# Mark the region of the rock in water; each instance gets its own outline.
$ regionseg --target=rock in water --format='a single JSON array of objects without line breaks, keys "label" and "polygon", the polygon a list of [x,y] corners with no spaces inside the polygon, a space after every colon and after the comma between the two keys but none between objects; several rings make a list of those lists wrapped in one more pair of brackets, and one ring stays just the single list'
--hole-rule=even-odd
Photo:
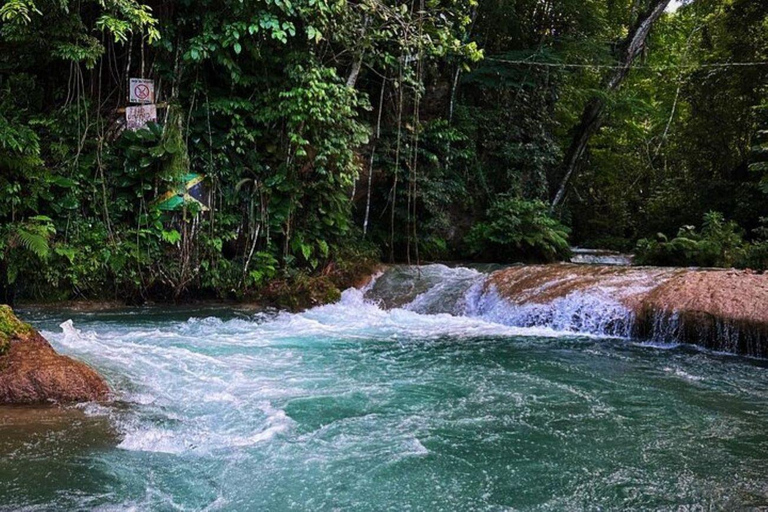
[{"label": "rock in water", "polygon": [[[516,321],[511,324],[526,326],[540,325],[579,332],[637,337],[667,343],[689,343],[715,350],[759,357],[768,357],[768,275],[729,269],[670,268],[556,264],[544,265],[516,266],[500,270],[491,275],[486,286],[491,287],[514,308],[524,311],[531,310],[535,315],[509,315]],[[591,322],[589,317],[598,317]]]},{"label": "rock in water", "polygon": [[18,404],[65,403],[106,400],[109,396],[110,391],[104,379],[87,365],[65,356],[59,355],[43,337],[29,325],[19,320],[8,305],[0,305],[0,405]]},{"label": "rock in water", "polygon": [[768,358],[768,275],[755,274],[749,271],[701,269],[697,270],[691,269],[679,273],[669,280],[660,283],[644,298],[638,318],[638,333],[643,337],[660,340],[672,338],[681,342],[699,345],[715,350]]}]

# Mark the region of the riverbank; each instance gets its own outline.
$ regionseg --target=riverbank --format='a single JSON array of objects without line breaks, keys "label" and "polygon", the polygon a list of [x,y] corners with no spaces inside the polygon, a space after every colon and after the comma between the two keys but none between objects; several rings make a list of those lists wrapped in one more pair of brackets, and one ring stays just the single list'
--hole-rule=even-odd
[{"label": "riverbank", "polygon": [[360,288],[369,282],[376,273],[386,266],[375,259],[362,258],[355,260],[342,260],[333,262],[314,272],[297,271],[284,273],[266,280],[261,286],[247,290],[230,290],[228,294],[221,290],[192,289],[177,297],[162,293],[139,297],[128,295],[119,299],[106,294],[95,293],[93,296],[49,301],[37,300],[31,297],[22,297],[14,306],[25,310],[65,309],[77,312],[117,311],[139,307],[223,307],[247,312],[273,308],[295,312],[313,307],[338,301],[343,290],[353,287]]}]

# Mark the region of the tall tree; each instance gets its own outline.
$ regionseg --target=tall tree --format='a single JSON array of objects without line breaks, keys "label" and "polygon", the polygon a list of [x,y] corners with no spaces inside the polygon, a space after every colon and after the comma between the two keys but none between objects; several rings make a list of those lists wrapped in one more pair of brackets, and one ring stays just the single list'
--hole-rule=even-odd
[{"label": "tall tree", "polygon": [[[646,10],[636,20],[628,35],[619,47],[621,50],[618,64],[606,78],[604,84],[604,90],[608,93],[615,91],[619,88],[628,74],[634,62],[644,49],[647,38],[654,24],[661,17],[671,0],[652,0]],[[581,119],[574,133],[573,139],[563,161],[564,174],[558,190],[551,204],[552,211],[562,202],[568,187],[570,180],[575,173],[591,138],[600,128],[604,115],[606,103],[604,94],[592,98],[587,104],[582,114]]]}]

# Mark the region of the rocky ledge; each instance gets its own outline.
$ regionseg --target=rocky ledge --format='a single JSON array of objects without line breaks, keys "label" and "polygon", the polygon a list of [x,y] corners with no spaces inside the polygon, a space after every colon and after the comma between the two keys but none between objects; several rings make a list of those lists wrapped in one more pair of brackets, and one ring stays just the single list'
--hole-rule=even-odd
[{"label": "rocky ledge", "polygon": [[730,269],[714,269],[627,267],[557,264],[512,267],[498,271],[491,275],[489,282],[501,296],[514,304],[549,304],[556,300],[583,294],[599,295],[626,308],[626,319],[631,335],[642,339],[693,344],[716,350],[768,358],[768,275]]},{"label": "rocky ledge", "polygon": [[89,366],[65,356],[59,355],[43,337],[29,325],[19,320],[8,306],[0,305],[0,405],[8,405],[58,403],[67,403],[93,401],[103,401],[108,399],[110,391],[104,379]]}]

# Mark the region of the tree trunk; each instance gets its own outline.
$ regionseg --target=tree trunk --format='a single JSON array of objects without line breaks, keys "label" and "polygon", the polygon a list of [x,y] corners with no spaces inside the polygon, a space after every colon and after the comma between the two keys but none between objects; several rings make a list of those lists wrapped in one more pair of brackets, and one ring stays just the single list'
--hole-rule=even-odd
[{"label": "tree trunk", "polygon": [[[346,81],[346,86],[349,87],[354,88],[361,70],[365,51],[361,48],[360,54],[356,56],[355,60],[353,61],[351,70]],[[370,20],[368,15],[364,15],[363,24],[359,37],[361,43],[365,38],[367,30]]]},{"label": "tree trunk", "polygon": [[[591,138],[599,129],[601,125],[605,108],[605,100],[601,97],[595,97],[590,100],[585,108],[575,132],[572,142],[564,158],[563,165],[565,172],[559,188],[551,206],[551,212],[561,203],[566,193],[570,180],[576,172],[580,162]],[[619,62],[605,81],[605,92],[611,92],[617,90],[621,85],[628,74],[634,61],[640,54],[644,48],[646,40],[654,23],[661,17],[671,0],[653,0],[648,10],[640,16],[622,45],[622,50]]]},{"label": "tree trunk", "polygon": [[363,64],[363,53],[354,61],[346,82],[346,87],[354,88]]}]

